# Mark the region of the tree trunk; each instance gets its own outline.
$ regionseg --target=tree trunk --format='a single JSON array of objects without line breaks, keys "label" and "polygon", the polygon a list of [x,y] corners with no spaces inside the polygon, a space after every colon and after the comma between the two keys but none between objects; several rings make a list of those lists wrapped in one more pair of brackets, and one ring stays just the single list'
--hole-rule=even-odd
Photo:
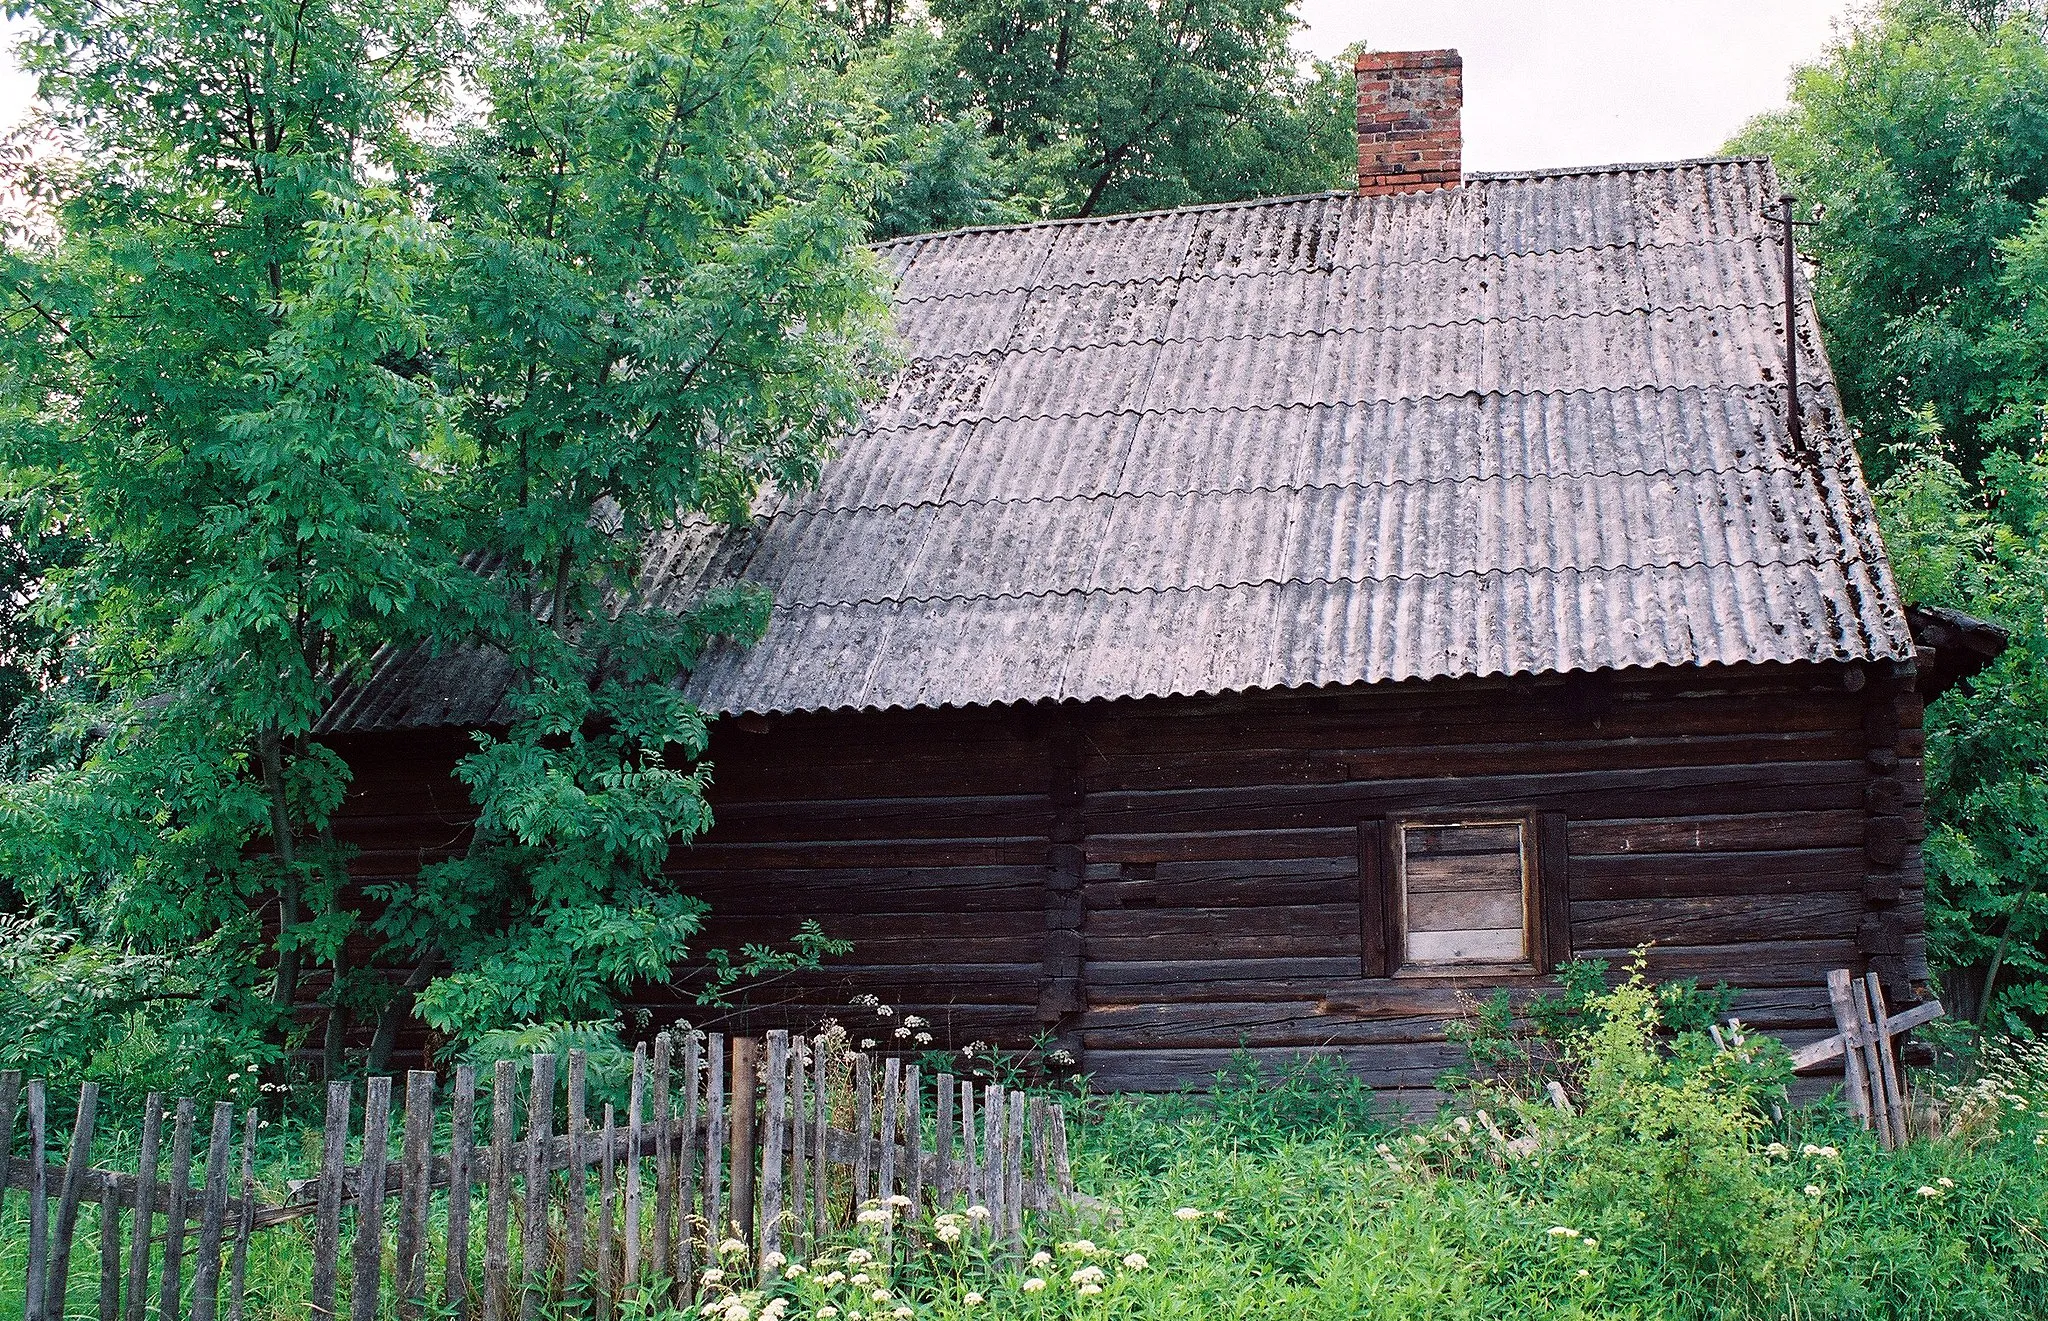
[{"label": "tree trunk", "polygon": [[298,911],[300,886],[282,770],[282,738],[274,725],[258,734],[258,749],[264,783],[269,802],[274,851],[280,863],[278,954],[273,993],[274,1004],[287,1015],[296,1001],[300,959],[291,935],[299,920]]},{"label": "tree trunk", "polygon": [[439,962],[439,951],[431,949],[424,954],[399,991],[379,1014],[366,1061],[366,1073],[376,1075],[386,1071],[400,1024],[409,1015],[416,996],[430,981]]}]

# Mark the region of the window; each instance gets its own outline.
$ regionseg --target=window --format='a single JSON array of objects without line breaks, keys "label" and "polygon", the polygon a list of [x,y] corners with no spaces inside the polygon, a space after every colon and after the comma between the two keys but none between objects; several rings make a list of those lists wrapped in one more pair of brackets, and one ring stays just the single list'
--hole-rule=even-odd
[{"label": "window", "polygon": [[1526,821],[1508,820],[1442,824],[1400,824],[1401,966],[1530,963],[1530,867]]},{"label": "window", "polygon": [[1563,814],[1549,811],[1521,814],[1497,812],[1465,818],[1442,816],[1362,820],[1359,825],[1360,946],[1362,975],[1376,978],[1398,973],[1451,975],[1520,970],[1546,973],[1570,959],[1567,821]]}]

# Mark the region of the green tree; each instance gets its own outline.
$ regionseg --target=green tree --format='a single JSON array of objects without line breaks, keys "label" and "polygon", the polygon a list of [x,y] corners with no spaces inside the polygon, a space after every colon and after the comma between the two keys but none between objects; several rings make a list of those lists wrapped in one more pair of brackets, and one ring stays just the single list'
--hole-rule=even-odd
[{"label": "green tree", "polygon": [[[0,865],[35,906],[122,956],[190,954],[166,986],[234,1059],[274,1056],[290,1044],[305,965],[325,964],[329,1064],[354,1013],[376,1013],[375,1063],[417,993],[439,1028],[466,1037],[524,1018],[602,1017],[632,981],[665,978],[700,916],[659,874],[670,843],[707,825],[703,723],[672,686],[708,637],[759,628],[764,603],[735,593],[687,603],[638,599],[637,558],[651,532],[676,520],[741,517],[761,483],[807,481],[884,367],[885,297],[861,227],[879,177],[872,101],[809,52],[834,39],[801,11],[766,0],[554,3],[473,20],[434,0],[51,3],[33,5],[24,56],[48,103],[45,150],[10,155],[7,181],[36,208],[3,254],[9,305],[0,323],[0,456],[7,493],[78,544],[34,594],[77,679],[59,711],[79,750],[4,786]],[[363,917],[329,826],[349,769],[310,732],[335,683],[385,646],[415,643],[502,655],[509,716],[460,767],[482,816],[466,854],[382,893]]]},{"label": "green tree", "polygon": [[2031,398],[2040,388],[2018,380],[2009,330],[2018,310],[2009,276],[2010,240],[2027,226],[2048,191],[2048,9],[2033,0],[1887,0],[1852,25],[1818,62],[1795,72],[1788,108],[1751,123],[1730,149],[1770,154],[1790,188],[1817,209],[1819,223],[1805,233],[1806,252],[1818,261],[1814,290],[1846,405],[1865,439],[1865,462],[1881,474],[1919,430],[1915,415],[1930,404],[1965,473],[1974,476],[1986,456],[2002,445],[2031,445],[2040,422],[2014,395]]}]

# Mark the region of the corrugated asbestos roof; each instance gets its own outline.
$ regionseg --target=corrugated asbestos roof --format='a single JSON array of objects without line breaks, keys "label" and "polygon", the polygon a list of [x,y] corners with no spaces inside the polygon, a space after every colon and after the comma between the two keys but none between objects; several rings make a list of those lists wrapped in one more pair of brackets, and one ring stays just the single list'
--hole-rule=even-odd
[{"label": "corrugated asbestos roof", "polygon": [[[687,683],[708,713],[941,706],[1206,693],[1400,679],[1685,664],[1899,658],[1912,646],[1809,305],[1801,307],[1806,450],[1794,451],[1783,419],[1780,247],[1764,216],[1778,190],[1763,161],[1713,161],[1473,178],[1452,191],[1368,199],[1331,195],[928,236],[886,244],[910,365],[815,489],[766,498],[753,528],[726,534],[687,526],[649,549],[651,596],[679,605],[716,579],[736,574],[773,591],[773,622],[758,645],[717,648]],[[499,659],[392,655],[329,714],[329,729],[502,720]]]}]

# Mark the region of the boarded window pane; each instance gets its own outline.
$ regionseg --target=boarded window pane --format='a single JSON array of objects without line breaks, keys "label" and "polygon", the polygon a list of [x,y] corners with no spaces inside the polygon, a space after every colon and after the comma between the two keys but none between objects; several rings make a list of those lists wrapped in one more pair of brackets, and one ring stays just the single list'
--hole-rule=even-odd
[{"label": "boarded window pane", "polygon": [[1525,961],[1527,957],[1523,827],[1521,823],[1486,823],[1473,825],[1409,826],[1403,828],[1404,953],[1406,963],[1501,963]]}]

